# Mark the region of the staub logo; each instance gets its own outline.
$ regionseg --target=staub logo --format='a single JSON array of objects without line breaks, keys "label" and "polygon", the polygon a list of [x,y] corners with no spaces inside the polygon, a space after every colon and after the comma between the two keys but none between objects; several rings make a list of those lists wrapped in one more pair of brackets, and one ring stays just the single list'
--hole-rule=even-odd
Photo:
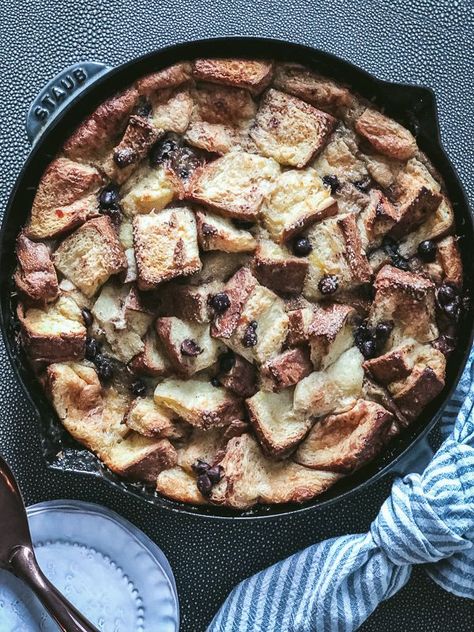
[{"label": "staub logo", "polygon": [[48,118],[65,99],[88,79],[88,74],[85,68],[78,67],[62,77],[45,92],[40,98],[40,103],[34,109],[34,114],[37,119],[44,123]]}]

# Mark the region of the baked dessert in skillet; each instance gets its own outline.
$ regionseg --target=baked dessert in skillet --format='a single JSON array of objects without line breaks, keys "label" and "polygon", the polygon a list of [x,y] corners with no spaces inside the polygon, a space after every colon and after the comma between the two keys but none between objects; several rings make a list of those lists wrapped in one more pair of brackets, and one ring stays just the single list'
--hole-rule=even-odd
[{"label": "baked dessert in skillet", "polygon": [[165,497],[196,504],[214,503],[242,510],[258,503],[303,502],[325,491],[336,481],[368,462],[444,388],[446,358],[453,349],[462,303],[463,274],[451,206],[440,178],[409,131],[347,88],[296,64],[245,60],[197,59],[142,77],[122,93],[108,99],[76,129],[43,175],[26,225],[18,238],[16,280],[21,341],[65,428],[118,475],[152,485]]}]

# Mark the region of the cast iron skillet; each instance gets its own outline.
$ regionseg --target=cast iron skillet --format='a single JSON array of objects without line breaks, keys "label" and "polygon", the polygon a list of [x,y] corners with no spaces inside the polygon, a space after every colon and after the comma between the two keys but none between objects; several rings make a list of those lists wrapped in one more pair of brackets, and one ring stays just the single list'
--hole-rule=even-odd
[{"label": "cast iron skillet", "polygon": [[14,318],[15,302],[11,277],[15,266],[15,239],[28,214],[43,171],[78,123],[106,98],[134,81],[137,77],[184,59],[199,57],[230,57],[271,58],[303,63],[315,70],[348,84],[353,90],[370,99],[411,130],[416,136],[419,146],[429,157],[444,178],[448,195],[454,206],[457,227],[463,259],[466,289],[469,296],[473,287],[474,260],[468,249],[474,242],[474,224],[462,186],[441,145],[434,93],[429,88],[389,83],[377,79],[351,64],[330,54],[300,45],[270,39],[252,38],[220,38],[179,44],[146,55],[114,69],[91,63],[77,64],[65,70],[51,81],[33,103],[28,116],[27,129],[30,140],[34,145],[12,192],[5,214],[0,235],[0,323],[9,356],[19,381],[36,411],[40,428],[43,451],[48,467],[65,469],[82,476],[104,477],[113,485],[156,505],[172,510],[215,518],[239,518],[252,519],[276,516],[292,512],[319,511],[387,473],[401,474],[418,469],[427,461],[426,435],[438,420],[461,375],[472,342],[473,308],[469,301],[460,325],[458,346],[448,363],[445,389],[423,412],[419,419],[390,444],[377,459],[356,473],[344,479],[323,495],[303,505],[263,506],[241,513],[218,507],[196,507],[168,500],[139,485],[124,482],[101,465],[93,455],[72,440],[62,428],[52,407],[46,398],[17,342],[17,325]]}]

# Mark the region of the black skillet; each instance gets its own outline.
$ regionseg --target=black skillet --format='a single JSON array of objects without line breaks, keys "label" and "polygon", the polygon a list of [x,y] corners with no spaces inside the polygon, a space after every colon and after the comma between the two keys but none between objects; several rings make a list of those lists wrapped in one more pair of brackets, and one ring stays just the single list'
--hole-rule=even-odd
[{"label": "black skillet", "polygon": [[434,92],[424,87],[389,83],[379,80],[351,64],[330,54],[304,46],[270,39],[252,38],[218,38],[175,45],[143,56],[114,69],[95,63],[77,64],[63,71],[50,82],[35,100],[28,115],[27,130],[33,148],[17,180],[6,209],[0,235],[0,323],[8,354],[19,381],[37,413],[43,451],[48,467],[68,470],[79,476],[103,477],[126,494],[138,496],[149,502],[173,511],[190,513],[211,518],[257,519],[301,511],[322,511],[331,503],[340,502],[352,492],[387,474],[400,474],[419,468],[426,460],[427,434],[437,422],[460,377],[472,343],[474,309],[469,301],[460,324],[458,345],[448,362],[445,389],[423,412],[415,422],[388,446],[384,452],[370,464],[343,480],[323,495],[303,505],[262,506],[240,513],[218,507],[196,507],[168,500],[139,485],[125,482],[103,467],[95,457],[72,440],[62,428],[53,409],[35,378],[24,354],[18,344],[12,277],[15,264],[15,239],[29,213],[37,185],[43,172],[77,124],[107,97],[131,83],[138,77],[181,60],[197,57],[231,57],[270,58],[303,63],[317,71],[344,82],[356,92],[372,100],[414,133],[420,146],[444,178],[447,193],[454,206],[457,234],[462,236],[460,244],[463,259],[467,296],[472,294],[474,273],[474,258],[469,250],[474,242],[474,223],[462,185],[441,144]]}]

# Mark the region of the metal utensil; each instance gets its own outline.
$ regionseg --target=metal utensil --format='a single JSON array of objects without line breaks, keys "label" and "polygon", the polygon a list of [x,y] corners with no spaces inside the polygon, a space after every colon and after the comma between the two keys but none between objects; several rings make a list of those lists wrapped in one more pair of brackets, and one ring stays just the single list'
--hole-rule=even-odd
[{"label": "metal utensil", "polygon": [[37,562],[34,552],[25,508],[21,493],[12,472],[4,460],[0,455],[0,567],[13,573],[22,580],[31,588],[63,632],[99,632],[51,583],[42,572]]}]

